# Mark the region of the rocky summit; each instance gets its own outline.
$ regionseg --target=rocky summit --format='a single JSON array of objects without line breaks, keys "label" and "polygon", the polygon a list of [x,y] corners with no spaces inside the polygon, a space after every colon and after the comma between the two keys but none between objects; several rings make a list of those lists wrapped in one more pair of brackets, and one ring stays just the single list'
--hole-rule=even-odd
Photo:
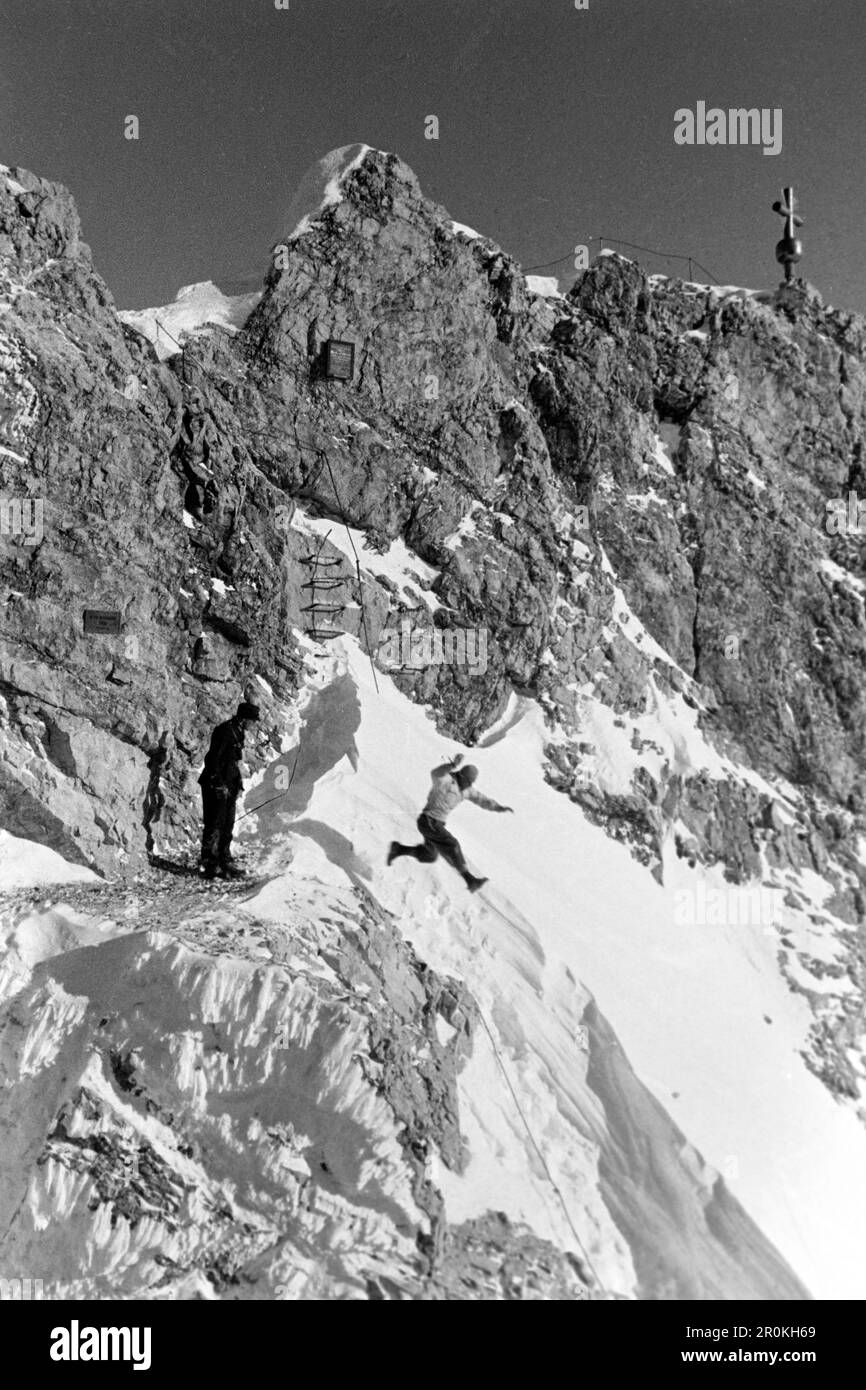
[{"label": "rocky summit", "polygon": [[[866,1155],[864,987],[866,570],[859,526],[838,523],[866,488],[866,321],[830,307],[802,280],[767,292],[682,283],[605,252],[561,294],[429,200],[400,158],[359,145],[330,155],[296,204],[258,292],[233,302],[211,285],[186,288],[174,306],[120,313],[94,266],[69,192],[22,169],[0,170],[0,825],[6,837],[0,978],[4,1186],[0,1270],[23,1268],[73,1297],[503,1299],[851,1297],[857,1228],[817,1206],[808,1240],[784,1212],[786,1180],[807,1206],[804,1172],[839,1195]],[[500,861],[523,864],[508,897],[474,901],[443,865],[383,868],[386,845],[418,812],[428,771],[444,748],[476,749],[484,781],[522,790]],[[261,706],[240,840],[260,878],[208,896],[193,874],[201,831],[197,779],[211,730],[245,698]],[[769,1150],[758,1147],[752,1076],[776,1096]],[[755,921],[730,909],[763,888],[780,909]],[[42,854],[42,887],[14,874],[17,856]],[[818,1124],[840,1168],[823,1170],[809,1149]],[[411,785],[375,799],[391,759]],[[695,1057],[694,1086],[678,1084],[684,1056]],[[702,1053],[700,1013],[720,1030]],[[703,920],[685,921],[700,884]]]}]

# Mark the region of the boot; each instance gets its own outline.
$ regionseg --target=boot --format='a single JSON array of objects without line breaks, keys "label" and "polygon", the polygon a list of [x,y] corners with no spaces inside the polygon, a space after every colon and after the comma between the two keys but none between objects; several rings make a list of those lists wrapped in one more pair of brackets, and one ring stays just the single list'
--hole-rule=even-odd
[{"label": "boot", "polygon": [[390,866],[395,859],[401,856],[403,848],[398,842],[391,842],[386,861],[386,865]]},{"label": "boot", "polygon": [[470,892],[477,892],[489,880],[485,877],[477,877],[470,874],[465,874],[465,881]]},{"label": "boot", "polygon": [[233,863],[225,863],[219,866],[218,872],[220,877],[226,879],[239,879],[246,876],[246,871]]},{"label": "boot", "polygon": [[204,864],[202,867],[202,876],[204,879],[209,881],[215,879],[217,872],[217,866],[214,864]]}]

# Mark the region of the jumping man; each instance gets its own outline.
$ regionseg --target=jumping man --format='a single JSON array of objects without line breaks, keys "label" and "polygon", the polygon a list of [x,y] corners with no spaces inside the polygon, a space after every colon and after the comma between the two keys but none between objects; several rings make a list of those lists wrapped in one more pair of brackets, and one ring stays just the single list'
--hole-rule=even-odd
[{"label": "jumping man", "polygon": [[470,800],[484,809],[500,813],[511,812],[513,808],[501,805],[471,788],[478,777],[478,769],[471,765],[459,768],[463,756],[459,754],[449,762],[432,769],[432,785],[425,807],[416,822],[425,842],[417,846],[406,846],[392,841],[387,858],[388,865],[401,856],[411,856],[422,862],[434,862],[440,854],[461,874],[470,891],[475,892],[486,883],[487,879],[473,876],[468,869],[459,842],[446,828],[445,821],[449,813],[464,799]]}]

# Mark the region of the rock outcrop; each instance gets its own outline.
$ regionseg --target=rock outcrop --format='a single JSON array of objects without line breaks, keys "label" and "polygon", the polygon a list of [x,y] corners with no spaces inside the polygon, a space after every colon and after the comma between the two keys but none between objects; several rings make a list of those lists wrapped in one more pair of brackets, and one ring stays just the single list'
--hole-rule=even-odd
[{"label": "rock outcrop", "polygon": [[[356,527],[382,548],[400,540],[438,573],[429,605],[366,574],[367,639],[375,651],[386,624],[486,629],[487,669],[474,675],[449,663],[397,678],[438,709],[444,726],[471,740],[494,720],[514,687],[551,700],[564,727],[574,722],[572,687],[592,681],[617,713],[645,707],[649,676],[695,692],[703,729],[753,768],[860,815],[864,620],[857,535],[827,534],[828,503],[857,486],[863,442],[863,323],[822,307],[815,293],[720,293],[653,277],[615,256],[602,256],[563,299],[531,296],[516,264],[490,242],[456,232],[399,159],[372,151],[345,177],[342,197],[276,255],[262,297],[241,331],[198,331],[166,364],[119,319],[90,259],[68,194],[19,170],[0,181],[3,224],[4,497],[43,502],[41,538],[4,537],[4,687],[9,719],[19,829],[62,842],[58,821],[80,823],[66,850],[103,867],[143,851],[143,770],[160,748],[177,745],[181,762],[200,751],[208,724],[257,673],[281,693],[296,689],[300,659],[291,627],[305,625],[304,542],[291,523],[295,505]],[[212,504],[199,521],[183,511],[191,483],[181,438],[185,419],[199,411],[211,425]],[[630,609],[667,655],[659,670],[616,630],[611,566]],[[323,346],[332,337],[355,344],[355,378],[346,384],[323,376]],[[88,607],[120,610],[122,637],[84,637],[81,614]],[[342,628],[362,634],[356,577],[346,563]],[[184,778],[165,771],[168,813],[183,818]]]}]

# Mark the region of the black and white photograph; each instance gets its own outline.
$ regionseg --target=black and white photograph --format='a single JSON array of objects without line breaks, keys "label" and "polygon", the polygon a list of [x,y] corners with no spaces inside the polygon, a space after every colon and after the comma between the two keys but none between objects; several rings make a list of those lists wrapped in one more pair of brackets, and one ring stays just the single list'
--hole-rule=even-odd
[{"label": "black and white photograph", "polygon": [[830,1365],[866,1292],[866,10],[861,0],[0,0],[0,1319],[40,1318],[30,1363],[52,1380],[99,1363],[161,1375],[220,1373],[220,1338],[244,1342],[248,1374],[281,1373],[294,1302],[573,1302],[577,1337],[600,1337],[635,1374],[717,1362]]}]

